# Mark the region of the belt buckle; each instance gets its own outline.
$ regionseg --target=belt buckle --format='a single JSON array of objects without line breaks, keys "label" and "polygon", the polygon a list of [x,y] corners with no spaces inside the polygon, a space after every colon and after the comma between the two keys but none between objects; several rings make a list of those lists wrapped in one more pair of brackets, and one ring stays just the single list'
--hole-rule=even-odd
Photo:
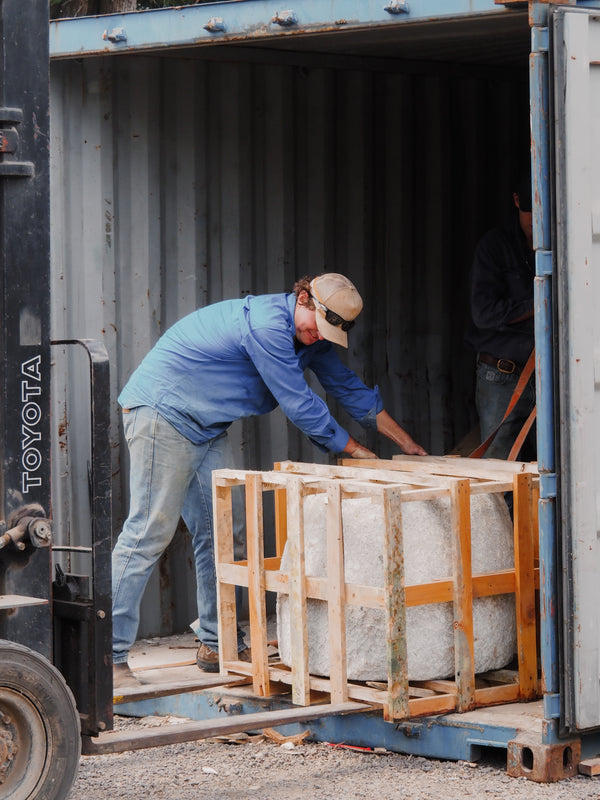
[{"label": "belt buckle", "polygon": [[[513,374],[516,369],[516,363],[508,359],[498,359],[496,366],[499,371],[505,374]],[[502,365],[506,365],[506,367]]]}]

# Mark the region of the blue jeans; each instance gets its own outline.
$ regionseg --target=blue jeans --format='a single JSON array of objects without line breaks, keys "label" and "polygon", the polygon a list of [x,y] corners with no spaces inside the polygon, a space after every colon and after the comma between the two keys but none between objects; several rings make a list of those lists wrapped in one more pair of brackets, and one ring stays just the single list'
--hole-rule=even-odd
[{"label": "blue jeans", "polygon": [[[142,596],[154,565],[172,540],[181,516],[191,535],[196,568],[198,621],[194,630],[200,641],[217,651],[218,643],[216,581],[212,516],[212,471],[231,465],[231,455],[226,433],[201,445],[193,444],[150,407],[142,406],[123,413],[123,424],[130,455],[130,511],[112,554],[113,608],[113,664],[125,663],[138,631]],[[244,648],[242,633],[238,630],[239,648]]]},{"label": "blue jeans", "polygon": [[[481,441],[485,441],[500,422],[508,406],[515,388],[519,379],[519,375],[503,373],[493,366],[478,362],[476,373],[476,392],[475,399],[480,421],[481,433]],[[535,385],[535,374],[533,374],[524,389],[514,409],[498,431],[484,457],[506,459],[523,425],[536,404]],[[536,460],[535,427],[534,423],[517,458],[524,460]]]}]

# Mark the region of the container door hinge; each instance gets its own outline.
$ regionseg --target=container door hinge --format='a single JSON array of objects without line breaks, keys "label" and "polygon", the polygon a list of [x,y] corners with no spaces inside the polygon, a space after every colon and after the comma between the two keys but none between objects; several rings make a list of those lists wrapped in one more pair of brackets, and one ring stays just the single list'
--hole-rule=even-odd
[{"label": "container door hinge", "polygon": [[539,277],[552,276],[553,270],[552,251],[544,250],[537,250],[535,254],[535,262],[536,276]]},{"label": "container door hinge", "polygon": [[555,498],[557,493],[557,480],[556,473],[540,473],[540,498],[542,499]]},{"label": "container door hinge", "polygon": [[559,719],[561,714],[560,701],[560,695],[556,693],[548,693],[543,695],[543,705],[544,719],[548,720],[553,719]]},{"label": "container door hinge", "polygon": [[531,53],[547,53],[549,50],[549,29],[546,27],[531,27]]}]

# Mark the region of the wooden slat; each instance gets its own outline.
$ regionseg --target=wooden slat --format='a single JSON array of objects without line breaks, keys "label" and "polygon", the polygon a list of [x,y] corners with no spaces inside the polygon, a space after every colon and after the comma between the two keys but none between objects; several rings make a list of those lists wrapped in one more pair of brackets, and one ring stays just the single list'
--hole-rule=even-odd
[{"label": "wooden slat", "polygon": [[[537,464],[533,462],[525,462],[509,461],[498,459],[473,459],[466,457],[424,456],[416,456],[398,455],[393,457],[392,462],[396,463],[398,469],[406,471],[415,470],[419,472],[480,479],[496,479],[503,480],[509,475],[524,472],[538,474]],[[388,461],[379,461],[380,466],[388,467]],[[369,464],[368,459],[361,463]]]},{"label": "wooden slat", "polygon": [[327,499],[326,527],[327,535],[327,592],[329,657],[331,681],[331,702],[345,702],[348,698],[346,648],[345,587],[344,554],[344,545],[342,527],[341,484],[332,482],[328,490]]},{"label": "wooden slat", "polygon": [[283,553],[287,539],[287,498],[285,489],[279,488],[274,490],[275,504],[275,534],[276,554],[280,559]]},{"label": "wooden slat", "polygon": [[116,705],[161,697],[202,690],[216,686],[237,685],[245,683],[245,679],[241,680],[239,676],[229,676],[221,674],[208,675],[198,671],[199,678],[191,680],[163,681],[159,683],[146,683],[133,687],[120,689],[113,697],[113,704]]},{"label": "wooden slat", "polygon": [[426,716],[436,714],[447,713],[456,710],[457,706],[457,696],[453,694],[443,694],[430,697],[411,699],[409,701],[409,717]]},{"label": "wooden slat", "polygon": [[246,525],[248,568],[248,592],[249,614],[252,660],[253,690],[259,696],[269,696],[270,692],[268,673],[267,634],[267,623],[265,585],[262,481],[260,475],[249,475],[246,484]]},{"label": "wooden slat", "polygon": [[0,610],[5,610],[14,608],[38,605],[43,605],[48,604],[49,600],[45,599],[22,595],[16,595],[12,594],[8,595],[0,595]]},{"label": "wooden slat", "polygon": [[578,769],[579,773],[592,777],[600,775],[600,758],[591,758],[580,761],[578,765]]},{"label": "wooden slat", "polygon": [[422,477],[426,475],[435,476],[450,476],[474,479],[472,480],[504,481],[517,472],[529,472],[537,475],[537,467],[536,463],[511,462],[495,459],[473,459],[457,457],[419,456],[397,455],[391,460],[380,460],[362,459],[358,462],[348,459],[341,460],[340,465],[345,466],[359,463],[360,467],[377,470],[397,470],[403,473],[416,473]]},{"label": "wooden slat", "polygon": [[469,481],[465,479],[457,479],[452,488],[451,513],[453,552],[454,586],[454,626],[455,672],[458,694],[457,708],[460,712],[473,707],[475,682],[473,632],[473,599],[471,557],[471,526]]},{"label": "wooden slat", "polygon": [[[349,699],[366,702],[381,707],[385,706],[387,702],[387,691],[379,690],[362,685],[349,682],[347,688]],[[291,685],[293,681],[293,675],[290,670],[282,665],[270,667],[270,678],[272,683],[279,682],[287,685]],[[331,688],[331,679],[326,677],[310,676],[310,688],[315,692],[330,694]]]},{"label": "wooden slat", "polygon": [[[453,602],[454,580],[450,578],[436,580],[429,583],[405,586],[405,601],[406,607],[446,602]],[[496,572],[474,575],[472,579],[474,598],[513,593],[515,589],[515,573],[513,568]],[[345,583],[345,605],[355,605],[379,609],[385,605],[384,588]],[[218,564],[218,574],[222,582],[242,586],[248,586],[247,562],[237,562],[233,564]],[[289,590],[288,576],[276,569],[266,569],[269,559],[265,559],[265,585],[267,590],[287,594]],[[305,576],[307,597],[323,600],[327,600],[327,578]],[[539,584],[539,569],[534,571],[534,586]]]},{"label": "wooden slat", "polygon": [[288,545],[290,551],[290,559],[289,588],[291,657],[293,674],[293,702],[297,705],[310,705],[310,692],[308,636],[306,586],[305,577],[304,526],[302,483],[300,478],[294,477],[288,481],[287,496]]},{"label": "wooden slat", "polygon": [[534,550],[532,516],[533,493],[531,475],[515,475],[513,497],[515,548],[517,638],[519,671],[519,679],[522,700],[533,699],[537,694],[536,614],[534,576]]},{"label": "wooden slat", "polygon": [[[283,472],[297,474],[320,476],[327,479],[356,479],[360,481],[369,480],[396,483],[401,482],[405,478],[408,485],[406,488],[420,486],[440,486],[440,480],[434,476],[415,474],[399,475],[397,469],[393,466],[393,462],[349,459],[345,459],[340,465],[307,464],[302,462],[287,461],[278,463],[277,468]],[[363,465],[372,465],[369,478],[365,477]],[[382,468],[382,464],[388,466],[388,469]]]},{"label": "wooden slat", "polygon": [[408,676],[407,653],[406,612],[404,588],[404,559],[402,535],[402,491],[391,487],[385,490],[383,508],[384,530],[383,548],[385,599],[387,630],[388,700],[383,716],[388,720],[405,719],[408,715]]},{"label": "wooden slat", "polygon": [[507,684],[476,689],[474,694],[475,698],[475,704],[479,706],[513,702],[518,700],[520,695],[519,683]]},{"label": "wooden slat", "polygon": [[[235,594],[235,586],[220,582],[217,570],[218,637],[219,642],[220,667],[223,671],[223,661],[237,658],[237,618]],[[234,555],[231,488],[218,486],[213,482],[213,509],[215,533],[215,553],[216,563],[233,561]]]},{"label": "wooden slat", "polygon": [[427,688],[437,693],[446,694],[457,694],[457,688],[455,680],[438,679],[433,680],[417,681],[413,683],[420,688]]}]

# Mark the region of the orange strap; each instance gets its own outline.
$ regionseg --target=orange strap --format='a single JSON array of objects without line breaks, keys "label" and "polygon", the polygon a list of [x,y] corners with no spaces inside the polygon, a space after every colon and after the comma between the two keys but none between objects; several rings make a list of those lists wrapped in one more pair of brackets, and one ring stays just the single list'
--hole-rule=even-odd
[{"label": "orange strap", "polygon": [[[501,426],[513,410],[533,372],[535,364],[535,347],[531,353],[515,387],[514,391],[504,415],[501,421],[485,440],[468,456],[471,458],[481,458],[488,449]],[[522,446],[524,440],[531,427],[536,415],[536,409],[535,406],[520,432],[511,450],[507,460],[515,460]]]},{"label": "orange strap", "polygon": [[523,426],[512,447],[507,459],[509,461],[515,461],[522,447],[526,437],[536,417],[536,407],[535,405]]}]

